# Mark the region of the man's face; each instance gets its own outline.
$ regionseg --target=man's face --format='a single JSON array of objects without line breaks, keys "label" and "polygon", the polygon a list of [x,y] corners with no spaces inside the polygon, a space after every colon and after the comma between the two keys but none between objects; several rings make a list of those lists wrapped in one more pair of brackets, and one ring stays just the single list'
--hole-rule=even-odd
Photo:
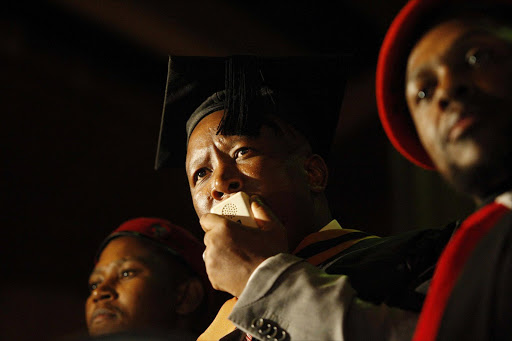
[{"label": "man's face", "polygon": [[304,156],[292,150],[284,135],[277,135],[273,129],[264,125],[258,137],[216,135],[217,129],[223,113],[219,111],[211,114],[202,119],[190,136],[187,153],[186,168],[193,202],[196,212],[199,217],[209,212],[213,206],[240,191],[261,196],[288,230],[289,247],[295,247],[313,225],[313,203],[304,166]]},{"label": "man's face", "polygon": [[136,238],[127,236],[113,239],[104,249],[89,279],[89,285],[91,292],[86,302],[86,320],[89,332],[93,336],[126,331],[143,330],[147,329],[155,331],[169,329],[174,311],[175,287],[169,273],[173,272],[173,268],[168,268],[172,263],[155,253],[150,245]]},{"label": "man's face", "polygon": [[[406,80],[406,100],[421,142],[442,175],[462,190],[478,196],[487,195],[504,181],[508,181],[512,154],[512,41],[510,30],[489,21],[478,20],[474,19],[454,19],[443,22],[434,27],[421,38],[411,52],[408,62]],[[487,179],[482,182],[482,176]]]}]

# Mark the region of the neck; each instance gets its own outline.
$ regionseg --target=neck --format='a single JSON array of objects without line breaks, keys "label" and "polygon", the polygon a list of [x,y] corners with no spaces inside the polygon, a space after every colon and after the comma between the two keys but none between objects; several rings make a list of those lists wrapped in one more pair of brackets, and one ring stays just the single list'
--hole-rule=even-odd
[{"label": "neck", "polygon": [[490,197],[498,195],[511,189],[512,187],[512,163],[512,158],[508,158],[504,161],[496,162],[482,162],[476,166],[470,167],[464,169],[460,168],[453,168],[449,174],[444,174],[445,178],[459,191],[472,197],[476,204],[479,205],[489,199]]},{"label": "neck", "polygon": [[508,183],[493,190],[486,191],[487,195],[473,196],[473,198],[477,206],[481,206],[483,204],[490,202],[496,198],[498,196],[506,192],[508,192],[512,190],[512,183]]},{"label": "neck", "polygon": [[326,198],[323,196],[315,202],[316,203],[315,208],[316,215],[315,222],[315,226],[311,229],[310,233],[317,232],[333,220],[331,212],[328,206],[328,203]]},{"label": "neck", "polygon": [[328,224],[332,219],[332,215],[328,207],[326,199],[324,195],[323,197],[319,197],[314,200],[314,211],[312,219],[309,220],[307,226],[303,225],[297,229],[297,226],[293,227],[288,227],[293,229],[292,234],[288,229],[288,246],[289,252],[292,252],[306,236],[318,231]]}]

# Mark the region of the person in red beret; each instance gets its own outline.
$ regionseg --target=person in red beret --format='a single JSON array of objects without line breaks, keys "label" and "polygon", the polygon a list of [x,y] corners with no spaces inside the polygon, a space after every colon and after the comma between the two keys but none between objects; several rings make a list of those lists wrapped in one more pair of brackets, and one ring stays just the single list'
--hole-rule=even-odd
[{"label": "person in red beret", "polygon": [[413,340],[417,341],[440,340],[510,340],[512,333],[512,203],[512,23],[512,0],[468,1],[413,0],[406,5],[394,20],[384,40],[378,61],[376,89],[380,117],[386,133],[397,150],[414,163],[422,167],[435,170],[458,190],[472,197],[478,207],[454,233],[439,259],[420,316]]},{"label": "person in red beret", "polygon": [[89,279],[90,294],[85,304],[86,320],[89,334],[94,337],[102,335],[114,335],[120,333],[142,333],[161,334],[183,332],[182,336],[191,339],[204,329],[207,323],[209,306],[212,300],[212,289],[207,278],[202,257],[204,246],[190,233],[183,228],[173,224],[166,220],[157,218],[136,218],[124,222],[104,240],[99,249],[94,268]]}]

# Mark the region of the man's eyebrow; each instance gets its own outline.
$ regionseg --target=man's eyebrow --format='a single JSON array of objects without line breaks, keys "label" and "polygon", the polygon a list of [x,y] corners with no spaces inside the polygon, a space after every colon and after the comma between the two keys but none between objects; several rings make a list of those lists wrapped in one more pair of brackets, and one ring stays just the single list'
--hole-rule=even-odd
[{"label": "man's eyebrow", "polygon": [[186,166],[187,173],[190,171],[194,170],[199,165],[203,163],[207,156],[207,152],[206,148],[201,148],[195,150],[191,152],[191,157],[190,155],[189,161]]},{"label": "man's eyebrow", "polygon": [[446,52],[446,55],[465,44],[476,36],[494,36],[493,31],[495,31],[489,28],[479,27],[480,28],[475,28],[468,31],[464,33],[464,34],[457,38]]},{"label": "man's eyebrow", "polygon": [[90,276],[99,274],[103,272],[103,268],[94,268],[91,273]]},{"label": "man's eyebrow", "polygon": [[126,260],[127,261],[133,260],[138,261],[147,265],[155,263],[158,260],[156,260],[154,255],[151,255],[151,257],[147,257],[137,256],[131,257]]},{"label": "man's eyebrow", "polygon": [[417,67],[414,71],[406,73],[406,83],[423,77],[429,73],[430,66],[430,62],[429,64],[423,64],[419,67]]},{"label": "man's eyebrow", "polygon": [[152,257],[134,256],[127,256],[129,257],[124,257],[116,261],[117,265],[120,266],[125,263],[131,261],[137,261],[142,263],[146,265],[149,265],[155,263],[155,259],[152,259]]},{"label": "man's eyebrow", "polygon": [[[140,256],[127,256],[129,257],[124,257],[117,260],[112,263],[116,265],[119,266],[129,261],[138,261],[147,265],[153,264],[155,261],[149,258]],[[92,270],[92,271],[90,276],[98,274],[104,272],[106,267],[97,267]],[[106,266],[110,266],[110,264]]]}]

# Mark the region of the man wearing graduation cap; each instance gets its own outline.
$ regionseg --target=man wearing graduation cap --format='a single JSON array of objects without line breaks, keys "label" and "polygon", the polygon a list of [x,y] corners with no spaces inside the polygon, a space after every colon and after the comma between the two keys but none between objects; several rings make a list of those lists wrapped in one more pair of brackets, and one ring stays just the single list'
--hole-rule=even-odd
[{"label": "man wearing graduation cap", "polygon": [[512,333],[512,108],[512,0],[468,1],[412,0],[404,7],[394,20],[386,36],[380,53],[377,71],[377,99],[380,117],[386,132],[394,146],[412,162],[424,168],[437,170],[451,185],[475,199],[478,209],[464,221],[456,231],[440,257],[414,335],[415,341],[442,340],[511,340]]},{"label": "man wearing graduation cap", "polygon": [[[324,192],[327,181],[327,167],[325,161],[337,123],[344,83],[344,58],[330,57],[258,58],[247,56],[225,58],[171,57],[156,168],[186,160],[186,167],[193,203],[204,231],[206,248],[204,258],[209,278],[214,288],[231,293],[235,298],[224,305],[214,322],[200,339],[238,339],[246,334],[257,339],[285,340],[310,339],[321,340],[410,338],[424,295],[414,289],[429,278],[429,271],[450,234],[450,229],[415,231],[396,238],[378,238],[360,231],[344,229],[332,218]],[[259,228],[243,226],[224,217],[209,213],[213,206],[241,191],[251,196],[251,209]],[[181,131],[186,122],[186,135]]]}]

